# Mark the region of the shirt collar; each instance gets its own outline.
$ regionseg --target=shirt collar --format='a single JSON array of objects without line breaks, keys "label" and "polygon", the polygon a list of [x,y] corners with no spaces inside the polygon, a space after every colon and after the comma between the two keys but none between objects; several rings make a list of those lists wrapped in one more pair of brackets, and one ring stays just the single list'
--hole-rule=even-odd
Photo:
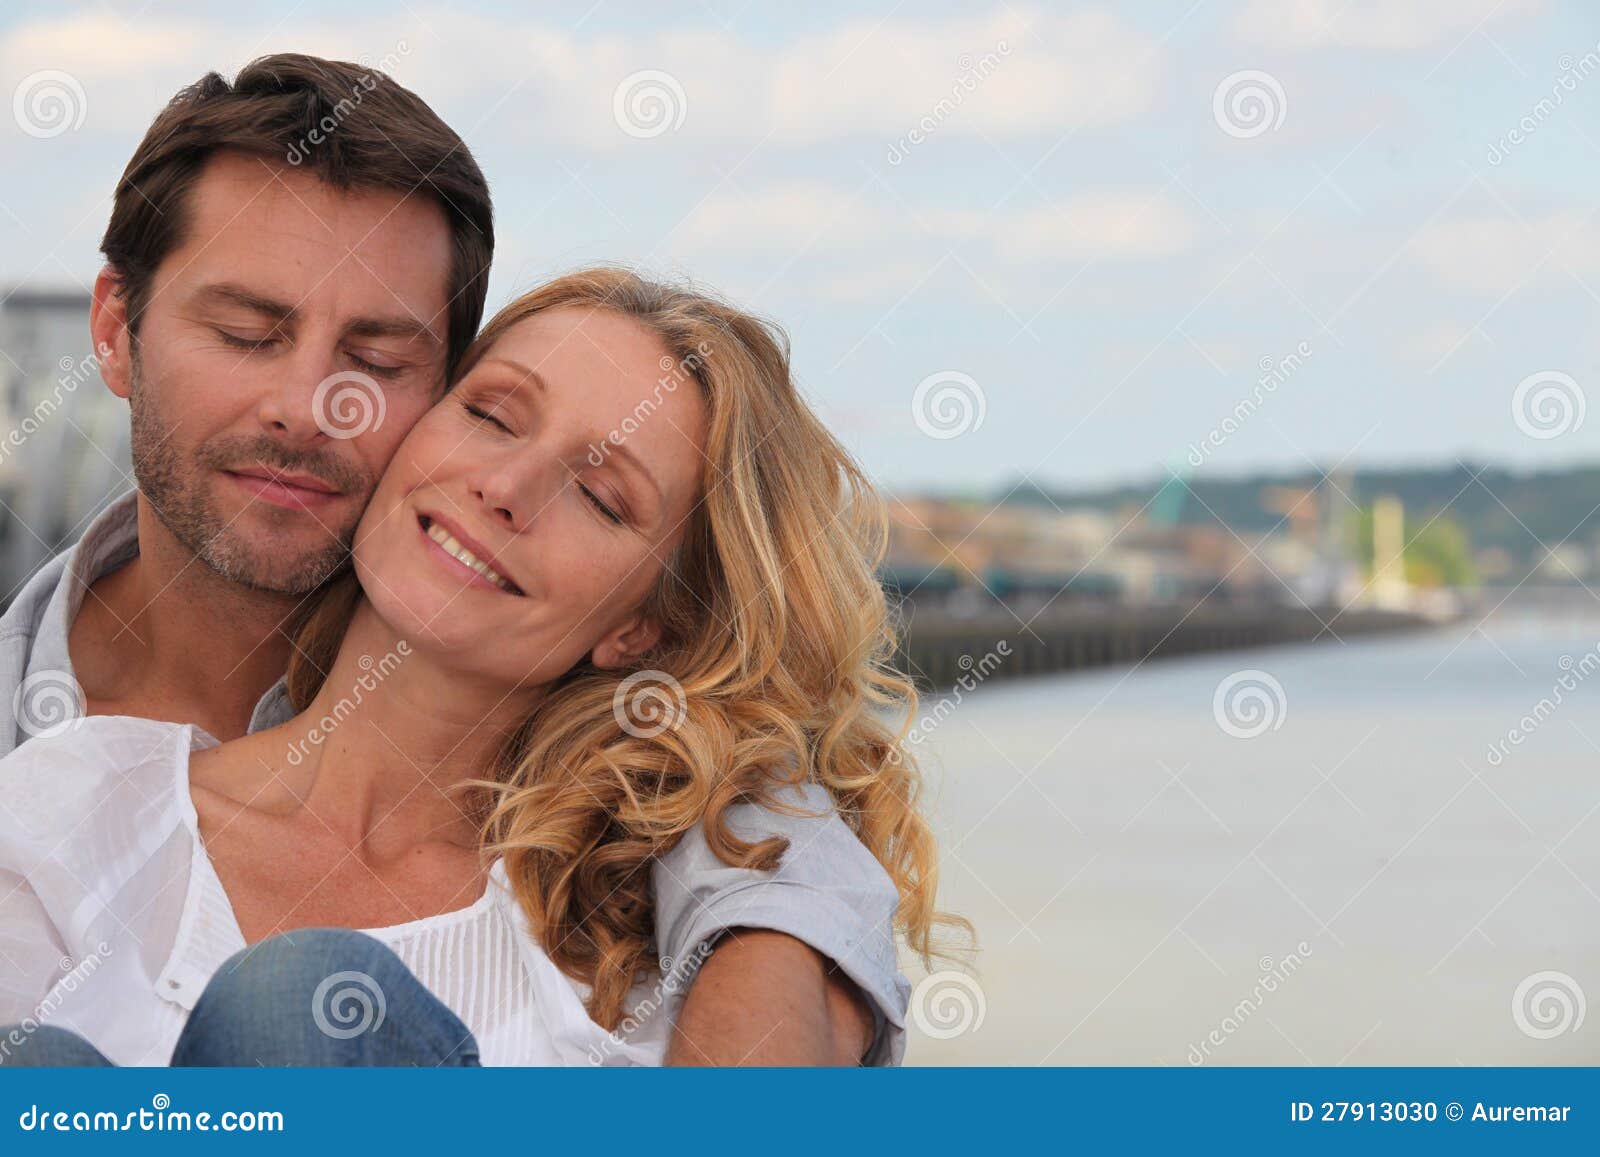
[{"label": "shirt collar", "polygon": [[72,672],[68,642],[71,627],[92,584],[132,560],[138,552],[137,491],[129,491],[106,507],[90,524],[79,541],[67,552],[62,576],[49,599],[31,644],[28,665],[28,675],[43,671]]}]

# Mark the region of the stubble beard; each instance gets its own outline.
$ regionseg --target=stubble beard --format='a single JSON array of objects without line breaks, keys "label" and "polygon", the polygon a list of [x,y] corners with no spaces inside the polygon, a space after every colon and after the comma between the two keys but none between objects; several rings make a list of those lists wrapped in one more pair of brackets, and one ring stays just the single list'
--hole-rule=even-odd
[{"label": "stubble beard", "polygon": [[[187,453],[172,444],[173,427],[145,378],[136,341],[131,347],[130,372],[131,452],[137,484],[161,522],[184,548],[218,576],[247,589],[290,596],[309,594],[347,566],[360,511],[347,516],[348,525],[328,525],[326,540],[314,547],[292,547],[271,530],[248,536],[239,517],[227,518],[220,512],[207,482],[215,471],[257,462],[280,470],[311,472],[338,486],[344,493],[371,496],[371,481],[342,460],[319,450],[295,450],[265,436],[236,435],[211,439]],[[303,525],[311,515],[258,502],[257,508],[288,524]]]}]

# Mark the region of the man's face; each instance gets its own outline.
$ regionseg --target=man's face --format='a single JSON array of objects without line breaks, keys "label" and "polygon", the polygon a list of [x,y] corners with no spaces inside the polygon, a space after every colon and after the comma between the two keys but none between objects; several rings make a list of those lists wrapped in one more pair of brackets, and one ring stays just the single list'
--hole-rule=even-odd
[{"label": "man's face", "polygon": [[444,385],[451,236],[442,210],[427,196],[385,191],[339,191],[300,169],[252,155],[224,151],[211,159],[188,195],[186,234],[157,270],[128,359],[135,473],[142,493],[178,541],[219,575],[253,588],[296,595],[311,590],[344,562],[361,513],[393,452]]}]

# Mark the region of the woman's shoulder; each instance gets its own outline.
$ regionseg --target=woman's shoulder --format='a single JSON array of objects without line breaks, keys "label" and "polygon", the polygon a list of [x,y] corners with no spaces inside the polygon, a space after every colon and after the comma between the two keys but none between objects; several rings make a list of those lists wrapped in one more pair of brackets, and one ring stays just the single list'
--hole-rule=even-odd
[{"label": "woman's shoulder", "polygon": [[58,734],[45,734],[31,739],[0,760],[0,791],[7,806],[0,810],[0,842],[13,843],[20,838],[37,847],[55,847],[65,838],[103,839],[112,829],[138,825],[148,830],[181,817],[177,788],[183,781],[191,745],[206,738],[191,725],[120,716],[90,716],[72,721]]}]

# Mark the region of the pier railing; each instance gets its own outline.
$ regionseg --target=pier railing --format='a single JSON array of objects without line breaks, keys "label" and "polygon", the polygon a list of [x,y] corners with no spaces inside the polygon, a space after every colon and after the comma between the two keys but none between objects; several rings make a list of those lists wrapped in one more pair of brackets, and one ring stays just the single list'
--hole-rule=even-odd
[{"label": "pier railing", "polygon": [[1239,649],[1423,629],[1438,625],[1440,620],[1417,613],[1363,609],[1276,607],[1261,608],[1202,605],[1198,607],[1138,608],[1065,608],[1031,619],[1014,616],[999,608],[972,616],[957,617],[907,608],[906,629],[896,664],[928,688],[947,688],[975,671],[984,679],[1010,678],[1203,652]]}]

